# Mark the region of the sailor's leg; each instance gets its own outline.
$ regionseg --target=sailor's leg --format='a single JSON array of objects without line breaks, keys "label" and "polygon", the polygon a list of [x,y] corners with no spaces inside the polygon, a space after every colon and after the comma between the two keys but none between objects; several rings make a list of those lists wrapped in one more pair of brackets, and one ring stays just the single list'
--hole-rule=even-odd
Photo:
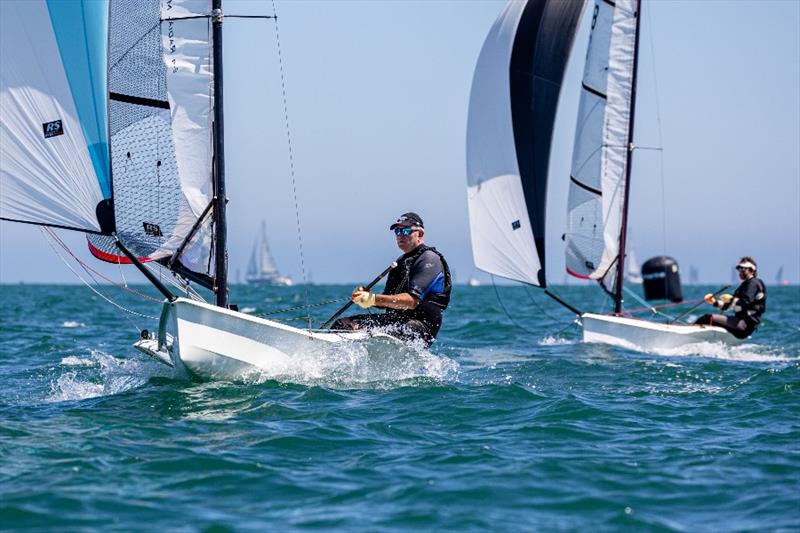
[{"label": "sailor's leg", "polygon": [[359,330],[374,326],[374,315],[366,314],[359,314],[347,317],[339,318],[332,324],[331,329],[334,330]]},{"label": "sailor's leg", "polygon": [[748,337],[752,333],[753,328],[749,326],[745,320],[718,314],[708,314],[699,318],[694,324],[711,325],[721,327],[725,329],[734,336],[740,339]]}]

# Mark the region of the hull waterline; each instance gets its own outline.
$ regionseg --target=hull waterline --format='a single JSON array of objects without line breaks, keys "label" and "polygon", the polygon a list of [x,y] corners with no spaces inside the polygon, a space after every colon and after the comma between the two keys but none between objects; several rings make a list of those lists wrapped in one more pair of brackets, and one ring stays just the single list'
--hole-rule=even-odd
[{"label": "hull waterline", "polygon": [[691,344],[706,342],[720,342],[728,344],[735,344],[742,342],[722,328],[714,326],[667,324],[633,318],[585,313],[581,315],[583,333],[583,341],[589,343],[601,343],[615,345],[640,350],[668,350]]},{"label": "hull waterline", "polygon": [[406,345],[390,335],[363,331],[347,332],[315,331],[296,328],[277,322],[251,316],[246,314],[183,298],[179,298],[173,302],[166,302],[162,311],[158,339],[143,339],[134,345],[137,349],[163,362],[169,362],[175,369],[207,379],[234,379],[250,372],[262,370],[274,374],[279,374],[289,369],[294,358],[317,353],[321,354],[335,346],[347,343],[362,343],[377,340],[401,350],[407,349]]}]

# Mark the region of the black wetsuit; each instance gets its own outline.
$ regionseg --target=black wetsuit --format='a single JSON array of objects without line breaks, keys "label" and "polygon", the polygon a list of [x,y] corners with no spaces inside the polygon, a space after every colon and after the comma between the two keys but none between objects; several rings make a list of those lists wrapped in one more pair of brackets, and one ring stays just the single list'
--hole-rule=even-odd
[{"label": "black wetsuit", "polygon": [[739,339],[743,339],[751,335],[760,323],[762,315],[766,309],[767,292],[763,281],[756,277],[752,277],[742,282],[734,293],[731,301],[725,304],[717,300],[714,305],[723,311],[731,309],[736,313],[732,316],[705,314],[694,323],[721,326]]},{"label": "black wetsuit", "polygon": [[449,304],[452,285],[450,272],[446,260],[435,248],[423,244],[396,259],[398,266],[389,272],[383,295],[407,293],[418,299],[419,303],[414,309],[404,310],[386,309],[384,314],[366,314],[356,315],[339,320],[333,325],[333,329],[352,329],[366,327],[385,327],[391,332],[405,339],[422,338],[428,346],[434,341],[441,327],[443,312]]}]

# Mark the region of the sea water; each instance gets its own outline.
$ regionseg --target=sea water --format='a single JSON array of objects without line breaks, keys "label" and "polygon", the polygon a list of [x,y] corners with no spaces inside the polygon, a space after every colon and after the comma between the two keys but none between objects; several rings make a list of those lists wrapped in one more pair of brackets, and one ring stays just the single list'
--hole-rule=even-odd
[{"label": "sea water", "polygon": [[[497,530],[690,531],[800,531],[800,287],[771,288],[764,324],[751,339],[737,346],[703,344],[662,353],[645,353],[611,346],[581,343],[572,316],[540,292],[522,287],[457,287],[435,346],[401,358],[344,350],[301,358],[283,374],[253,373],[236,382],[202,382],[175,378],[170,369],[131,348],[141,328],[155,329],[159,305],[108,286],[101,290],[135,315],[126,314],[83,286],[0,286],[0,529],[242,531],[325,529],[351,531],[476,531]],[[233,286],[231,300],[250,313],[308,326],[301,309],[277,315],[274,311],[345,297],[350,286],[270,287]],[[563,297],[587,310],[608,310],[604,295],[589,286],[555,288]],[[327,318],[341,303],[309,308],[315,325]],[[699,297],[713,287],[684,287],[689,298]]]}]

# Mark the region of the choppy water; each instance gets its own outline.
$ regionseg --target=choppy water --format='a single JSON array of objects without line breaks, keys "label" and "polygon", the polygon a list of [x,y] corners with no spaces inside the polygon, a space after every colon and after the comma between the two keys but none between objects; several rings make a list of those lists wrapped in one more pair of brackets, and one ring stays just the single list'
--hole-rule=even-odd
[{"label": "choppy water", "polygon": [[[300,361],[287,376],[255,376],[243,383],[200,383],[172,378],[169,369],[131,349],[137,327],[154,327],[154,321],[132,316],[133,324],[82,286],[0,286],[0,529],[298,530],[315,528],[352,531],[473,530],[800,531],[800,288],[771,288],[767,321],[751,342],[739,346],[703,345],[671,353],[646,354],[613,347],[579,343],[569,315],[539,294],[520,287],[499,289],[515,326],[498,304],[493,287],[457,288],[440,337],[430,352],[409,360],[377,359],[347,352]],[[233,288],[233,301],[255,314],[305,303],[303,288]],[[603,297],[590,287],[566,287],[560,292],[588,309]],[[313,286],[309,291],[311,303],[341,297],[350,287]],[[157,315],[156,304],[123,297],[120,302],[144,314]],[[312,310],[319,322],[338,306],[332,304]],[[704,294],[707,288],[686,287],[689,298]]]}]

